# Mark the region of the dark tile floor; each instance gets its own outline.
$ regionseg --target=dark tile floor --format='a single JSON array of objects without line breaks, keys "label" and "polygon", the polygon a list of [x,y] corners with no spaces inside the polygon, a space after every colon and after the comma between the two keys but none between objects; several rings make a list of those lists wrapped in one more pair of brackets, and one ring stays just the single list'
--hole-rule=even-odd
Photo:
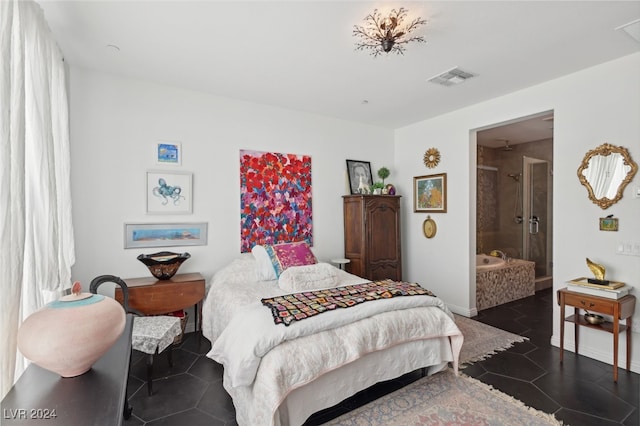
[{"label": "dark tile floor", "polygon": [[[566,424],[575,426],[604,425],[640,426],[640,375],[620,370],[617,385],[612,378],[612,366],[566,351],[563,365],[559,361],[559,349],[551,346],[553,292],[549,289],[527,298],[483,311],[475,319],[505,330],[528,337],[529,341],[521,343],[484,361],[469,366],[462,371],[522,401],[529,406],[553,414]],[[170,369],[164,355],[158,356],[154,364],[154,396],[148,397],[145,383],[146,367],[144,358],[138,352],[133,354],[128,390],[134,414],[124,425],[169,426],[236,425],[232,401],[222,387],[222,367],[205,356],[211,346],[204,337],[199,344],[197,336],[190,332],[174,351],[174,367]],[[316,414],[307,421],[306,425],[318,425],[410,383],[421,376],[418,371],[397,379],[376,385],[333,407]]]}]

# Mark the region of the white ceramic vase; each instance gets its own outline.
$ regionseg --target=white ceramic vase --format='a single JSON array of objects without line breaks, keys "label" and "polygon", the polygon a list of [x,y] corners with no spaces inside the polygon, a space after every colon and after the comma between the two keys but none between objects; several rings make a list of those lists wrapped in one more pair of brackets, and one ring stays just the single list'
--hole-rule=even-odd
[{"label": "white ceramic vase", "polygon": [[41,367],[56,373],[63,377],[75,377],[88,371],[91,367],[115,342],[124,330],[126,319],[124,310],[120,304],[111,298],[89,293],[78,293],[63,297],[48,304],[28,317],[21,326],[18,332],[18,348],[25,357]]}]

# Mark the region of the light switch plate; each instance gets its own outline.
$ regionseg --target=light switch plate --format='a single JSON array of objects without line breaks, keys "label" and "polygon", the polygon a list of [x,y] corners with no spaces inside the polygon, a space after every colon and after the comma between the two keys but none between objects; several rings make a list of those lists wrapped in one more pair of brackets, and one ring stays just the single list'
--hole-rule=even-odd
[{"label": "light switch plate", "polygon": [[635,256],[640,256],[640,242],[636,241],[633,242],[629,241],[619,241],[616,245],[615,250],[616,254],[622,255]]}]

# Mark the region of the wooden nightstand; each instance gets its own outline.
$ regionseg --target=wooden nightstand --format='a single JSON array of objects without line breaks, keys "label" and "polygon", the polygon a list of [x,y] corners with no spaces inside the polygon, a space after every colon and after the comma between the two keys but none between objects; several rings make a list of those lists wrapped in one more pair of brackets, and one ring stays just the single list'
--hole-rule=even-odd
[{"label": "wooden nightstand", "polygon": [[[575,292],[563,288],[558,290],[557,296],[560,307],[560,362],[563,362],[564,342],[564,326],[566,321],[574,323],[575,345],[575,353],[578,354],[579,328],[581,326],[613,333],[613,365],[614,383],[618,378],[618,349],[619,333],[626,330],[626,370],[630,370],[631,346],[631,318],[634,312],[636,299],[634,295],[627,295],[619,299],[612,299]],[[580,313],[580,309],[612,316],[613,322],[606,321],[601,324],[595,325],[588,323]],[[574,306],[574,315],[565,318],[565,306]],[[621,320],[626,320],[626,325],[619,324]]]},{"label": "wooden nightstand", "polygon": [[[128,286],[129,294],[129,304],[130,308],[136,309],[147,315],[167,314],[172,312],[194,306],[196,332],[202,330],[202,302],[205,296],[205,281],[200,273],[175,274],[170,280],[158,280],[154,277],[129,278],[123,279]],[[121,303],[123,302],[123,295],[121,289],[115,288],[115,299]]]}]

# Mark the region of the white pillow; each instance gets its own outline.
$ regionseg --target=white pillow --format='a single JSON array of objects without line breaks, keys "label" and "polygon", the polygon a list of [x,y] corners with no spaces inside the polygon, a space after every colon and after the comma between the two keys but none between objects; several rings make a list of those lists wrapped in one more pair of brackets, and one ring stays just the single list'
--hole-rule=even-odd
[{"label": "white pillow", "polygon": [[252,253],[257,263],[256,276],[258,281],[271,281],[277,279],[275,270],[272,263],[269,255],[263,246],[259,245],[255,245],[252,249]]},{"label": "white pillow", "polygon": [[295,292],[322,289],[334,287],[338,285],[338,274],[339,270],[334,266],[327,263],[318,263],[316,264],[300,266],[293,266],[283,271],[278,279],[278,286],[282,289]]}]

